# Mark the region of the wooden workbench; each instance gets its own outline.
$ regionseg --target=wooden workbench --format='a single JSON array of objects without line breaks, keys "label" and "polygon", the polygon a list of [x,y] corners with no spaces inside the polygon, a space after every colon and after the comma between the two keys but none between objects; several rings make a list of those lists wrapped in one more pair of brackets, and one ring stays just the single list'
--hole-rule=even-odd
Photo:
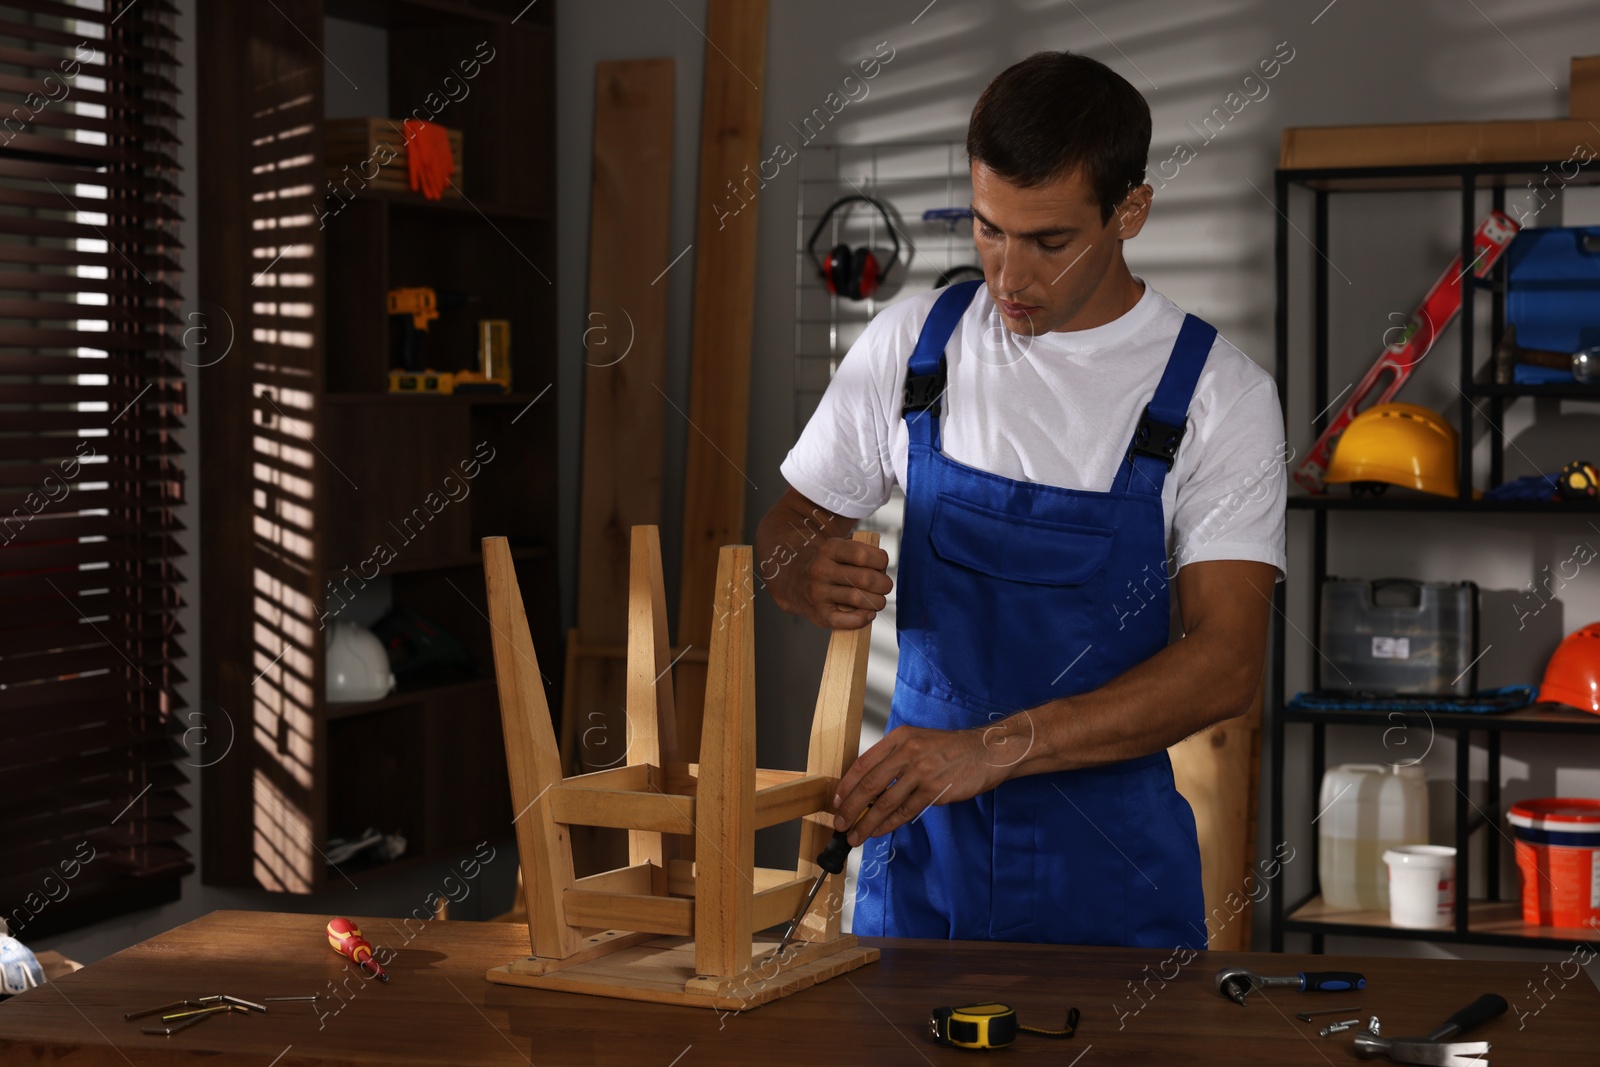
[{"label": "wooden workbench", "polygon": [[[396,951],[387,985],[349,977],[343,1000],[327,999],[319,1013],[310,1003],[274,1003],[266,1015],[216,1017],[172,1037],[146,1036],[123,1012],[220,992],[251,999],[323,992],[348,975],[324,939],[326,916],[217,911],[0,1005],[0,1063],[74,1065],[254,1064],[258,1067],[371,1064],[699,1067],[712,1064],[813,1066],[970,1063],[970,1052],[933,1046],[925,1033],[930,1008],[998,998],[1014,1005],[1025,1023],[1058,1027],[1069,1003],[1083,1013],[1077,1037],[1061,1042],[1023,1035],[1006,1055],[1051,1057],[1057,1063],[1184,1063],[1184,1067],[1356,1063],[1349,1034],[1323,1040],[1295,1011],[1357,1003],[1379,1015],[1388,1036],[1424,1032],[1483,992],[1500,992],[1514,1009],[1472,1035],[1493,1042],[1493,1066],[1595,1063],[1600,1058],[1600,994],[1581,972],[1563,987],[1551,979],[1538,1015],[1517,1016],[1540,1006],[1526,986],[1558,972],[1542,963],[1201,953],[1183,966],[1166,951],[868,939],[883,951],[876,964],[741,1015],[491,985],[483,972],[528,951],[527,930],[521,925],[355,918],[374,945]],[[1370,981],[1362,995],[1275,993],[1241,1008],[1212,991],[1215,969],[1230,963],[1273,974],[1334,967],[1360,969]]]}]

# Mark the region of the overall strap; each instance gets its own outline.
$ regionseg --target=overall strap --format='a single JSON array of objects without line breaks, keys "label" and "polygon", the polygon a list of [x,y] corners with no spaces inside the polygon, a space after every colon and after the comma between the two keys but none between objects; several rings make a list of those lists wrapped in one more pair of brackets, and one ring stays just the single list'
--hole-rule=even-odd
[{"label": "overall strap", "polygon": [[983,280],[975,279],[949,285],[938,298],[927,316],[909,361],[904,390],[902,414],[906,421],[912,446],[938,447],[938,418],[947,382],[945,348]]},{"label": "overall strap", "polygon": [[1198,380],[1217,334],[1215,328],[1192,314],[1186,315],[1161,378],[1137,425],[1127,456],[1129,464],[1125,485],[1134,493],[1159,496],[1167,473],[1174,465],[1178,449],[1185,434],[1188,408]]}]

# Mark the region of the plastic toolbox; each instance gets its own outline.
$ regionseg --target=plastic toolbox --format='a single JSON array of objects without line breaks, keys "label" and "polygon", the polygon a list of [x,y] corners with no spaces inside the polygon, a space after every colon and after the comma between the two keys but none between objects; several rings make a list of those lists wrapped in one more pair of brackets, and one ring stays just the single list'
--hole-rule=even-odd
[{"label": "plastic toolbox", "polygon": [[1506,320],[1516,328],[1517,343],[1524,348],[1573,352],[1600,344],[1600,227],[1528,228],[1519,233],[1506,254],[1508,275]]},{"label": "plastic toolbox", "polygon": [[1397,579],[1369,580],[1330,578],[1323,584],[1320,626],[1319,684],[1322,689],[1391,694],[1435,694],[1468,695],[1476,691],[1478,588],[1473,582],[1445,583]]}]

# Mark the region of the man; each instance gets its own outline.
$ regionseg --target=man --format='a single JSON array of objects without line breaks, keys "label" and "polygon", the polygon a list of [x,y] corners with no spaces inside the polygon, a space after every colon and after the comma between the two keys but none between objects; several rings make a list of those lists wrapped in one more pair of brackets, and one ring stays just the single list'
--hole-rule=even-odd
[{"label": "man", "polygon": [[[768,584],[781,607],[828,628],[866,626],[891,592],[888,554],[847,538],[901,484],[907,497],[897,573],[898,674],[887,736],[857,759],[838,787],[836,824],[865,849],[854,926],[858,934],[1204,948],[1204,911],[1193,813],[1174,787],[1166,747],[1248,708],[1260,682],[1273,586],[1284,568],[1283,428],[1273,380],[1254,363],[1128,270],[1121,246],[1144,226],[1153,192],[1143,181],[1152,127],[1147,103],[1129,83],[1098,62],[1068,53],[1038,53],[1001,73],[978,100],[968,127],[975,237],[985,276],[885,307],[849,352],[782,469],[791,488],[759,526],[759,558],[779,564]],[[1175,587],[1182,637],[1169,643],[1169,586]]]}]

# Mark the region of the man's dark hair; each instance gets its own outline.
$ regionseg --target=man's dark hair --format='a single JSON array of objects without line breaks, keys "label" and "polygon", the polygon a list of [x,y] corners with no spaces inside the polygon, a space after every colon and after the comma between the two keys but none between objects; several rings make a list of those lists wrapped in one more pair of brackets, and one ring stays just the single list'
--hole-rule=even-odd
[{"label": "man's dark hair", "polygon": [[1011,184],[1025,188],[1037,186],[1080,168],[1100,205],[1103,224],[1130,190],[1143,183],[1152,131],[1149,104],[1128,81],[1095,59],[1063,51],[1036,53],[1001,72],[982,93],[971,114],[966,143],[969,159],[983,164]]}]

